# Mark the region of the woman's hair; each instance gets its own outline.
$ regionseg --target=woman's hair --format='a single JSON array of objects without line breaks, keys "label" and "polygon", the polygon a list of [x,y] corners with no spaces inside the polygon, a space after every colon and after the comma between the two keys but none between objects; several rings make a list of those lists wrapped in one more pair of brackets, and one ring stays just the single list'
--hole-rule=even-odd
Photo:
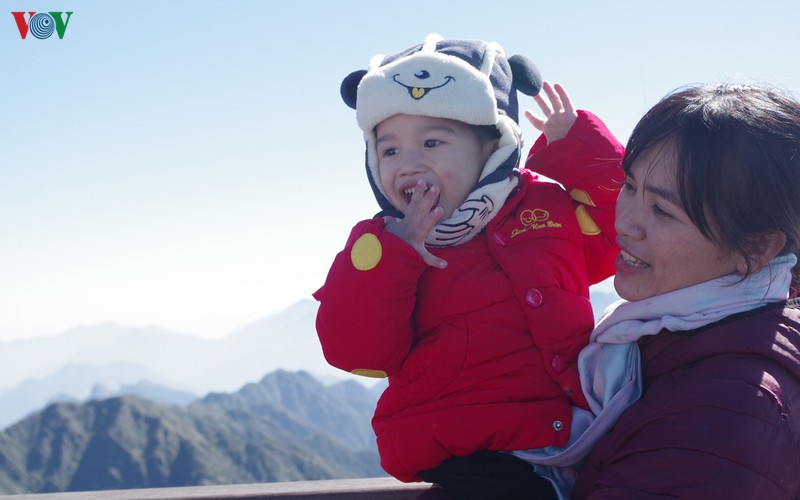
[{"label": "woman's hair", "polygon": [[[677,160],[677,184],[681,200],[689,218],[705,236],[725,248],[741,254],[751,267],[750,256],[758,254],[765,233],[776,230],[785,233],[787,240],[782,254],[800,252],[800,103],[784,92],[776,89],[754,85],[709,84],[682,88],[666,96],[645,114],[633,131],[627,146],[622,167],[627,174],[642,151],[661,143]],[[793,289],[798,285],[796,266]]]}]

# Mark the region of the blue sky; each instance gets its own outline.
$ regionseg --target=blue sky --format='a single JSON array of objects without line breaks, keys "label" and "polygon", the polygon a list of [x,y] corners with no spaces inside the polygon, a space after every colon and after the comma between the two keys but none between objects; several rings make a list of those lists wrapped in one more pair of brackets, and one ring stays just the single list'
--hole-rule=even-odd
[{"label": "blue sky", "polygon": [[[537,63],[546,79],[563,82],[577,106],[598,113],[623,142],[642,113],[665,93],[683,84],[705,81],[761,82],[778,85],[800,95],[800,66],[798,62],[800,4],[792,1],[739,2],[690,0],[445,2],[387,4],[373,1],[149,1],[18,0],[2,2],[0,16],[0,341],[61,333],[75,326],[111,321],[127,325],[154,325],[189,334],[217,336],[306,298],[323,282],[329,263],[342,246],[352,224],[377,211],[363,171],[363,143],[352,111],[339,100],[340,80],[351,71],[365,67],[373,54],[395,52],[420,42],[429,31],[449,37],[489,39],[501,43],[509,55],[521,52]],[[21,39],[11,11],[74,11],[63,39]],[[529,125],[522,126],[531,145],[537,134]]]}]

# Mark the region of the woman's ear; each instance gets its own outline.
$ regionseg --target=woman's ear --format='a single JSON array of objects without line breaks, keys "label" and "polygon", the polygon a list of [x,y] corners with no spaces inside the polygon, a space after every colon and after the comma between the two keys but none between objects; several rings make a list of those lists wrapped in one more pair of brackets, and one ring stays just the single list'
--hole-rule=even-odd
[{"label": "woman's ear", "polygon": [[775,230],[764,232],[754,240],[754,249],[747,258],[747,263],[749,266],[748,272],[755,272],[765,265],[780,253],[784,249],[787,239],[785,232]]}]

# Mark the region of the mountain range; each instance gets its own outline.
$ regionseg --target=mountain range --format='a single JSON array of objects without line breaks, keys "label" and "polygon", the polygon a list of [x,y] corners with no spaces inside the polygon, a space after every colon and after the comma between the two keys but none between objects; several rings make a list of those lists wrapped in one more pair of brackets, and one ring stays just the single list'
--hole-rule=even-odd
[{"label": "mountain range", "polygon": [[125,396],[79,403],[54,403],[0,432],[0,494],[33,493],[263,482],[382,476],[369,420],[379,393],[351,380],[326,386],[305,372],[292,373],[280,370],[265,377],[260,382],[247,384],[235,393],[213,393],[184,407],[157,403],[133,396]]}]

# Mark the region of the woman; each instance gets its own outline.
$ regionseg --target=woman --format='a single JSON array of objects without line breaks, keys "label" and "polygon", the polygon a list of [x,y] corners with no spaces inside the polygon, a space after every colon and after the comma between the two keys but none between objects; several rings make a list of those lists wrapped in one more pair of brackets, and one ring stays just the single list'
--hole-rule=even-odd
[{"label": "woman", "polygon": [[[620,251],[614,284],[622,301],[611,307],[597,325],[590,348],[581,354],[588,373],[599,373],[597,363],[587,362],[593,350],[616,345],[639,346],[628,367],[637,381],[637,394],[612,429],[594,447],[580,473],[573,493],[575,498],[724,498],[783,499],[800,498],[800,310],[788,296],[796,294],[797,254],[800,249],[800,103],[779,92],[759,86],[707,85],[683,89],[664,98],[641,119],[630,138],[622,165],[627,179],[618,200],[616,226]],[[583,389],[602,405],[610,400],[607,387],[592,376]]]}]

